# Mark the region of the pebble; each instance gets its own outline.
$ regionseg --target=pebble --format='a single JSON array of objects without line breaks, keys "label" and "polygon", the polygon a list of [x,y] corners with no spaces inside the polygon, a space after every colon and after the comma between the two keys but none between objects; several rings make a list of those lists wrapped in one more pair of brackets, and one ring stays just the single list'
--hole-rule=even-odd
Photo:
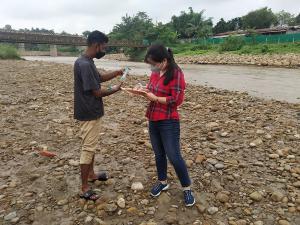
[{"label": "pebble", "polygon": [[117,205],[121,208],[125,208],[126,205],[125,200],[124,198],[119,198],[117,201]]},{"label": "pebble", "polygon": [[293,185],[295,187],[300,188],[300,181],[296,181],[298,182],[294,182]]},{"label": "pebble", "polygon": [[209,207],[207,210],[210,215],[212,215],[218,212],[220,210],[216,207]]},{"label": "pebble", "polygon": [[9,221],[17,217],[17,214],[15,210],[14,212],[12,212],[5,216],[4,219],[5,221]]},{"label": "pebble", "polygon": [[256,221],[255,220],[254,225],[264,225],[263,221]]},{"label": "pebble", "polygon": [[92,220],[93,222],[93,217],[89,216],[88,215],[85,219],[85,224],[91,224]]},{"label": "pebble", "polygon": [[269,158],[274,159],[278,159],[279,157],[279,155],[277,154],[269,154]]},{"label": "pebble", "polygon": [[277,191],[272,192],[271,197],[272,200],[276,202],[280,202],[282,200],[284,196],[280,191],[276,190]]},{"label": "pebble", "polygon": [[210,158],[206,160],[208,161],[207,162],[213,165],[216,165],[218,162],[218,160]]},{"label": "pebble", "polygon": [[206,159],[205,155],[200,154],[198,155],[197,156],[195,161],[198,165],[199,164],[206,160]]},{"label": "pebble", "polygon": [[93,220],[96,225],[106,225],[106,223],[104,221],[99,218],[94,218],[94,220]]},{"label": "pebble", "polygon": [[290,223],[286,220],[279,220],[278,223],[280,225],[290,225]]},{"label": "pebble", "polygon": [[44,206],[40,206],[36,207],[36,209],[38,212],[42,212],[44,208],[42,207]]},{"label": "pebble", "polygon": [[66,205],[68,202],[68,200],[66,199],[61,199],[63,200],[59,200],[57,203],[57,205],[62,206],[62,205]]},{"label": "pebble", "polygon": [[223,203],[225,203],[229,201],[229,196],[221,192],[219,192],[216,197],[217,199],[218,200]]},{"label": "pebble", "polygon": [[207,127],[210,131],[214,131],[219,130],[219,124],[215,122],[211,122],[206,124],[206,129]]},{"label": "pebble", "polygon": [[71,159],[70,161],[69,159],[69,165],[71,166],[78,167],[80,163],[79,161]]},{"label": "pebble", "polygon": [[218,163],[214,165],[216,169],[220,170],[224,168],[224,164],[222,163]]},{"label": "pebble", "polygon": [[256,191],[250,194],[250,198],[255,201],[260,201],[264,198],[263,197],[259,192]]},{"label": "pebble", "polygon": [[149,200],[147,199],[143,199],[141,202],[141,204],[146,205],[148,205],[149,204]]},{"label": "pebble", "polygon": [[247,225],[247,221],[242,219],[238,220],[234,223],[236,223],[236,225]]},{"label": "pebble", "polygon": [[137,191],[145,189],[144,188],[143,184],[140,182],[134,182],[133,184],[132,182],[131,189]]},{"label": "pebble", "polygon": [[226,132],[224,132],[219,135],[222,137],[227,137],[228,135],[228,133]]},{"label": "pebble", "polygon": [[104,209],[105,209],[106,212],[115,212],[117,209],[118,208],[116,204],[112,203],[108,204],[106,204]]},{"label": "pebble", "polygon": [[255,147],[261,145],[263,143],[262,139],[259,138],[255,140],[250,143],[250,147]]}]

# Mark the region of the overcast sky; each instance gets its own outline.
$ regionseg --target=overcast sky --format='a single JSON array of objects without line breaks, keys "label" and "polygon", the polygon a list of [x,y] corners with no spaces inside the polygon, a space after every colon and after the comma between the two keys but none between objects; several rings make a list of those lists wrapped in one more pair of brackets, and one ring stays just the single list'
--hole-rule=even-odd
[{"label": "overcast sky", "polygon": [[53,29],[57,32],[65,31],[69,33],[76,33],[80,34],[86,30],[93,30],[97,29],[106,33],[111,31],[114,25],[121,22],[121,17],[127,14],[133,15],[140,11],[146,12],[154,21],[163,22],[168,22],[173,15],[179,15],[181,11],[188,10],[188,7],[193,7],[194,11],[199,11],[205,9],[205,17],[212,17],[215,24],[221,18],[227,20],[236,17],[244,15],[248,12],[266,6],[271,8],[275,12],[282,10],[288,11],[294,14],[300,13],[300,0],[147,0],[59,0],[0,0],[0,28],[9,23],[15,29],[36,27],[40,28]]}]

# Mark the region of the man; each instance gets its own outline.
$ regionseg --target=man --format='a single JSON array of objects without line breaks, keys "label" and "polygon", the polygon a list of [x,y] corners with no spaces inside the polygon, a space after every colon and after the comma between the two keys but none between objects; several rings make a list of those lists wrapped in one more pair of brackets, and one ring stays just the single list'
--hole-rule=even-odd
[{"label": "man", "polygon": [[92,31],[87,39],[87,43],[88,47],[83,55],[77,59],[74,65],[74,118],[80,122],[80,130],[82,141],[82,146],[80,160],[80,164],[82,185],[81,189],[82,193],[79,197],[89,200],[96,200],[100,197],[88,186],[88,181],[103,180],[108,179],[107,174],[95,174],[94,169],[94,157],[97,144],[99,139],[100,129],[100,119],[104,114],[104,110],[102,98],[118,92],[121,88],[121,84],[105,89],[101,87],[100,83],[105,82],[122,75],[123,71],[120,70],[104,74],[98,72],[94,63],[93,58],[101,59],[105,54],[105,48],[109,38],[101,32],[97,31]]}]

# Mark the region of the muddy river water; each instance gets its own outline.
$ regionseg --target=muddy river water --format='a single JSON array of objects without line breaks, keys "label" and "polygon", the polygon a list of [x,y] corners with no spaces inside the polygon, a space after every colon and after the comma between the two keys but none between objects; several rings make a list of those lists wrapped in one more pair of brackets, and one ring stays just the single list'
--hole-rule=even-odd
[{"label": "muddy river water", "polygon": [[[250,66],[218,65],[203,65],[181,64],[181,66],[185,74],[186,81],[190,83],[210,86],[222,89],[237,91],[244,91],[254,96],[269,99],[273,99],[281,101],[286,101],[292,103],[300,103],[300,69],[277,68]],[[139,62],[132,62],[112,60],[104,59],[99,60],[95,60],[96,66],[99,68],[110,70],[121,68],[127,66],[131,68],[131,74],[138,75],[150,74],[150,70],[147,64]],[[60,63],[73,64],[77,57],[53,57],[29,56],[24,58],[27,60],[39,60]]]}]

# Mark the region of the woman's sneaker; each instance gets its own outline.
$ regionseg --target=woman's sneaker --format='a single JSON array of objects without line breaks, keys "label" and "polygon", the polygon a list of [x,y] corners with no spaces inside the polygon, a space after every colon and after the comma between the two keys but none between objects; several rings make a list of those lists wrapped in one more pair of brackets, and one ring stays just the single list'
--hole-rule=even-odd
[{"label": "woman's sneaker", "polygon": [[169,188],[169,184],[162,184],[161,182],[157,182],[152,188],[150,194],[152,195],[150,196],[156,197],[160,195],[162,191],[164,191],[168,189]]},{"label": "woman's sneaker", "polygon": [[185,205],[188,207],[193,206],[195,203],[195,199],[193,195],[191,190],[185,190],[184,193],[184,197]]}]

